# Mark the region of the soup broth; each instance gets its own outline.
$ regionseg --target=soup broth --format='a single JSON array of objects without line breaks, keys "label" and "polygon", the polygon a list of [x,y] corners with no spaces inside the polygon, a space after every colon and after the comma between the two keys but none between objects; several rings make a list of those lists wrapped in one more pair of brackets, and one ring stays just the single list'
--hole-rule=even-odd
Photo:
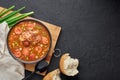
[{"label": "soup broth", "polygon": [[34,61],[42,58],[45,57],[50,47],[50,36],[48,30],[42,25],[38,22],[30,20],[31,21],[26,21],[28,20],[24,21],[23,21],[14,26],[9,33],[8,40],[8,44],[9,48],[12,53],[11,54],[17,58],[24,61]]}]

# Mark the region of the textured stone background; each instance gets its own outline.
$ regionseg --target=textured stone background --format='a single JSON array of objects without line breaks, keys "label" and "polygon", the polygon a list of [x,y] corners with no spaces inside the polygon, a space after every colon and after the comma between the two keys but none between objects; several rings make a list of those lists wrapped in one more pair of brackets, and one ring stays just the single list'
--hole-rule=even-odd
[{"label": "textured stone background", "polygon": [[[6,7],[6,8],[12,5],[16,5],[16,6],[15,10],[23,6],[26,6],[26,9],[21,12],[23,12],[34,11],[35,13],[33,17],[58,25],[62,27],[62,31],[58,40],[56,48],[60,48],[62,51],[62,53],[68,52],[70,53],[72,57],[77,57],[80,61],[80,65],[78,68],[80,72],[77,76],[73,77],[68,77],[61,74],[62,80],[120,80],[120,1],[118,0],[1,0],[0,2],[0,6]],[[53,56],[51,63],[48,69],[48,72],[58,68],[59,58],[57,58]],[[38,75],[35,75],[28,80],[42,80],[42,77]],[[30,74],[30,72],[26,71],[26,75]]]}]

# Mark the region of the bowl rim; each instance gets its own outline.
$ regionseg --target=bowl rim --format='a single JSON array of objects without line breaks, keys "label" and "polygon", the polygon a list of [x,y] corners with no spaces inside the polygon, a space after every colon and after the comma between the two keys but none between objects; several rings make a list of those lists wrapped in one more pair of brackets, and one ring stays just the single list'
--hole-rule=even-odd
[{"label": "bowl rim", "polygon": [[[46,57],[50,51],[51,50],[52,42],[52,38],[51,34],[49,30],[46,26],[47,25],[44,25],[41,21],[37,19],[32,19],[34,18],[30,19],[32,18],[26,18],[28,19],[23,19],[15,23],[10,29],[7,34],[7,40],[6,38],[7,42],[7,47],[10,55],[16,60],[23,63],[27,64],[31,64],[36,63],[44,59],[45,57],[46,59]],[[9,43],[8,45],[9,41],[8,43],[9,34],[14,27],[18,24],[22,22],[24,22],[25,21],[33,21],[37,22],[44,27],[47,31],[50,38],[50,44],[49,49],[46,53],[45,56],[39,59],[32,61],[25,61],[18,58],[14,56],[14,55],[10,49],[9,47]]]}]

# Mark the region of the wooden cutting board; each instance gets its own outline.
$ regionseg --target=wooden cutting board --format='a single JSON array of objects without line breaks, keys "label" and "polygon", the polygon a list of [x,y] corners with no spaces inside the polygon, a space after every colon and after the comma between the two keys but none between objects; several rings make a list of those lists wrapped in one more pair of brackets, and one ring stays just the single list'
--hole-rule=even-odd
[{"label": "wooden cutting board", "polygon": [[[40,20],[38,21],[42,22],[45,26],[46,24],[46,26],[49,30],[51,34],[52,39],[52,43],[50,52],[48,54],[45,59],[46,62],[50,63],[50,61],[52,57],[54,50],[56,44],[59,36],[60,35],[61,27],[59,26],[54,25],[44,21]],[[33,72],[35,67],[35,64],[24,64],[26,70]],[[38,73],[38,74],[43,75],[45,75],[47,70],[46,71],[42,73]],[[0,7],[0,11],[4,9],[3,7]],[[26,17],[29,18],[33,18],[31,17]]]}]

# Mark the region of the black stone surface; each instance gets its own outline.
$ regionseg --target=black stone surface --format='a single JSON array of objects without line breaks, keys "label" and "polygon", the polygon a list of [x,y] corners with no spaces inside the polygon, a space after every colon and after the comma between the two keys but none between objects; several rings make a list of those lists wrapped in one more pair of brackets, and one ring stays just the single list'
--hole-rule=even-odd
[{"label": "black stone surface", "polygon": [[[60,35],[59,39],[57,43],[56,48],[60,48],[62,50],[62,54],[66,52],[70,53],[72,57],[77,57],[80,61],[80,65],[78,68],[80,72],[77,76],[73,77],[68,77],[62,74],[61,73],[62,80],[120,80],[120,1],[118,0],[1,0],[0,2],[0,6],[6,7],[6,8],[12,5],[16,5],[16,6],[15,10],[23,6],[26,6],[26,9],[21,12],[23,12],[34,11],[35,13],[33,17],[58,25],[62,27],[62,31]],[[49,72],[57,68],[58,68],[60,56],[59,58],[57,58],[53,56],[51,63],[48,69],[48,73]],[[41,76],[35,74],[28,80],[42,80]],[[26,71],[26,76],[31,73],[27,71]]]}]

